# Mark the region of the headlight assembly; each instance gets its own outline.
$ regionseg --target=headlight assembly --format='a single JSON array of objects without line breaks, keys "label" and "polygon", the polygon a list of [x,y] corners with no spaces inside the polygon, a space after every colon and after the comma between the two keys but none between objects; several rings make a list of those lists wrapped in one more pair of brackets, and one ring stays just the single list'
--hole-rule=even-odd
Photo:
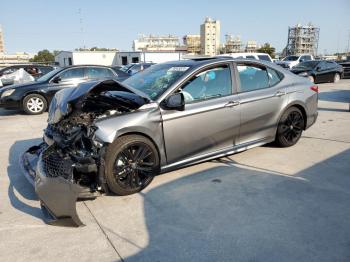
[{"label": "headlight assembly", "polygon": [[5,91],[1,94],[1,98],[8,96],[9,96],[16,90],[14,89],[10,89]]},{"label": "headlight assembly", "polygon": [[308,76],[308,73],[307,72],[303,72],[298,74],[300,76]]}]

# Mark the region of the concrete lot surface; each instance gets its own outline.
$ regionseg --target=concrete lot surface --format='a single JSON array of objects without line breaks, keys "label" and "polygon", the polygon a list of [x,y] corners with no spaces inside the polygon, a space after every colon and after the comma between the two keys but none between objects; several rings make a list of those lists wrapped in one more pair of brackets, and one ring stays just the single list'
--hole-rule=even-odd
[{"label": "concrete lot surface", "polygon": [[50,226],[43,223],[38,200],[32,187],[22,175],[18,163],[19,156],[26,148],[39,142],[46,123],[47,114],[36,116],[29,116],[16,112],[0,110],[0,261],[202,261],[350,261],[350,112],[348,112],[350,99],[350,80],[343,80],[336,84],[320,84],[319,118],[316,124],[303,134],[302,138],[296,146],[283,149],[270,146],[259,147],[245,152],[158,176],[148,188],[139,194],[123,197],[104,196],[92,201],[79,202],[77,206],[78,214],[86,226],[79,228],[69,228]]}]

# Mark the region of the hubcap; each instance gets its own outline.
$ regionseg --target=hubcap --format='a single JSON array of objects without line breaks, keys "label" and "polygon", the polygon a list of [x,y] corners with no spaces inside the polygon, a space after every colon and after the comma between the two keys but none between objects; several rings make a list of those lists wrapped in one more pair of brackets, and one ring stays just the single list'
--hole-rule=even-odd
[{"label": "hubcap", "polygon": [[43,110],[44,106],[44,102],[41,98],[37,97],[31,97],[27,102],[27,106],[28,110],[34,113],[37,113]]},{"label": "hubcap", "polygon": [[152,178],[156,169],[156,162],[154,154],[152,149],[146,144],[138,142],[124,148],[117,156],[114,166],[114,175],[117,183],[125,189],[132,190],[141,188],[149,182]]},{"label": "hubcap", "polygon": [[284,123],[281,125],[282,135],[283,136],[285,140],[292,143],[299,139],[301,135],[303,127],[304,124],[302,115],[298,112],[296,111],[292,111],[288,116]]},{"label": "hubcap", "polygon": [[338,82],[340,79],[340,77],[337,73],[335,76],[335,82]]}]

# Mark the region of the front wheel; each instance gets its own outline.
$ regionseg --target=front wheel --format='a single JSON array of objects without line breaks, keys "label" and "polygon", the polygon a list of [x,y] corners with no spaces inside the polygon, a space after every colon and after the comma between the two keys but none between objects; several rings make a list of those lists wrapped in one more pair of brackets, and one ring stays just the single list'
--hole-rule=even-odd
[{"label": "front wheel", "polygon": [[31,95],[27,95],[23,100],[23,110],[28,114],[34,115],[41,114],[47,109],[47,102],[45,98],[41,95],[37,94],[29,94]]},{"label": "front wheel", "polygon": [[288,147],[293,145],[297,143],[301,136],[304,128],[305,123],[304,122],[304,118],[302,113],[298,108],[294,107],[290,107],[290,108],[286,110],[282,116],[278,125],[276,137],[275,143],[276,142],[279,146],[284,147]]},{"label": "front wheel", "polygon": [[139,135],[127,135],[119,138],[108,147],[106,154],[106,176],[107,184],[111,192],[112,192],[118,195],[127,195],[139,192],[150,184],[155,175],[159,174],[160,170],[160,164],[158,152],[153,143],[148,139]]}]

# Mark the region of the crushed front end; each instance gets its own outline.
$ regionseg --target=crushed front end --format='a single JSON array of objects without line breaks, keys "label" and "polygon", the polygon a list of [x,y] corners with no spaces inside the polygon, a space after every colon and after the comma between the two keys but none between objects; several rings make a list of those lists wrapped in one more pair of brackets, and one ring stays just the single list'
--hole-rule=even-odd
[{"label": "crushed front end", "polygon": [[95,121],[132,112],[147,102],[146,98],[137,95],[115,81],[106,81],[98,83],[85,83],[74,89],[69,89],[58,92],[50,105],[48,125],[44,132],[43,143],[28,149],[21,157],[21,165],[26,178],[35,186],[35,190],[40,200],[42,210],[47,223],[69,226],[79,226],[83,225],[76,212],[76,200],[81,199],[91,199],[109,191],[104,176],[104,159],[106,144],[96,140],[95,135],[96,128]]}]

